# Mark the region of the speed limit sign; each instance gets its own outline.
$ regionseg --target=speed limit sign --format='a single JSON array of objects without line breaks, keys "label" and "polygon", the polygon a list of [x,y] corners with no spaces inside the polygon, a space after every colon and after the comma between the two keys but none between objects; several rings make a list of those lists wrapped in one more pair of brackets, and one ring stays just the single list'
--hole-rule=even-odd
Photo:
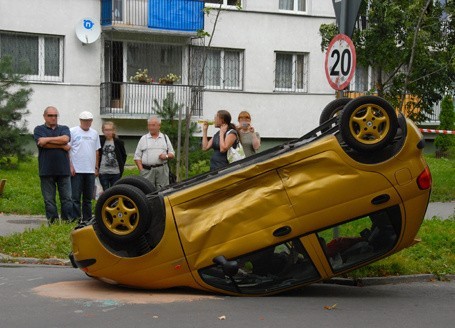
[{"label": "speed limit sign", "polygon": [[354,45],[351,39],[347,35],[341,34],[337,34],[331,41],[328,47],[325,62],[325,70],[327,79],[332,88],[336,90],[343,90],[348,86],[354,75],[356,64],[356,54]]}]

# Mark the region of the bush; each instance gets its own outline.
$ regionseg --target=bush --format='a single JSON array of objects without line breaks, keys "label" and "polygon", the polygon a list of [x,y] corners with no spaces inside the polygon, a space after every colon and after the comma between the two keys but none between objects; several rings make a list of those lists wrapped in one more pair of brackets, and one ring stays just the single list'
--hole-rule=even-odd
[{"label": "bush", "polygon": [[[454,130],[455,126],[455,114],[453,102],[453,98],[448,95],[443,98],[441,105],[441,111],[439,116],[440,124],[439,129],[446,130]],[[436,154],[438,158],[441,156],[446,157],[449,151],[455,144],[454,139],[454,135],[450,135],[440,134],[435,139]]]}]

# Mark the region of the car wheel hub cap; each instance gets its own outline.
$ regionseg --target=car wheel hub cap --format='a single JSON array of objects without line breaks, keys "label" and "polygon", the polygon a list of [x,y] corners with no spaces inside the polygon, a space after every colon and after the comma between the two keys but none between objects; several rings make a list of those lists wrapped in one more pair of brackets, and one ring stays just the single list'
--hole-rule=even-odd
[{"label": "car wheel hub cap", "polygon": [[373,104],[366,104],[361,106],[354,111],[351,117],[350,126],[351,134],[359,141],[365,144],[375,144],[382,140],[387,134],[390,128],[390,123],[386,112],[383,108]]},{"label": "car wheel hub cap", "polygon": [[103,207],[102,216],[103,222],[106,227],[113,233],[119,235],[127,235],[134,231],[138,225],[139,219],[139,212],[137,206],[130,198],[123,196],[113,196],[106,201]]}]

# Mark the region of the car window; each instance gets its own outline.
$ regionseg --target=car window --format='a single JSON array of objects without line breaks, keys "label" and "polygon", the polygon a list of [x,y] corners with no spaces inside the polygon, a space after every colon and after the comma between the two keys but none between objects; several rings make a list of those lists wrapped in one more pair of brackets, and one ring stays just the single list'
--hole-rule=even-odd
[{"label": "car window", "polygon": [[213,266],[199,270],[200,277],[208,284],[214,287],[226,290],[248,294],[265,293],[287,288],[310,281],[319,279],[320,276],[306,252],[301,242],[297,238],[287,242],[263,249],[259,251],[242,256],[236,259],[238,269],[237,273],[231,276],[225,274],[221,266]]},{"label": "car window", "polygon": [[317,235],[322,248],[334,272],[338,272],[361,263],[383,255],[394,247],[397,243],[401,228],[401,213],[398,205],[388,209],[365,216],[336,226],[319,232]]}]

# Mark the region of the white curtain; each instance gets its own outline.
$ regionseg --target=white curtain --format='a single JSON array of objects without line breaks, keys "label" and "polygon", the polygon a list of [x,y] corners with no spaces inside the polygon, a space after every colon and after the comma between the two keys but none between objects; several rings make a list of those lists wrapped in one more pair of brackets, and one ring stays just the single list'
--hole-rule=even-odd
[{"label": "white curtain", "polygon": [[288,54],[282,54],[276,53],[276,60],[275,83],[275,87],[279,89],[281,88],[290,89],[292,88],[292,55]]}]

